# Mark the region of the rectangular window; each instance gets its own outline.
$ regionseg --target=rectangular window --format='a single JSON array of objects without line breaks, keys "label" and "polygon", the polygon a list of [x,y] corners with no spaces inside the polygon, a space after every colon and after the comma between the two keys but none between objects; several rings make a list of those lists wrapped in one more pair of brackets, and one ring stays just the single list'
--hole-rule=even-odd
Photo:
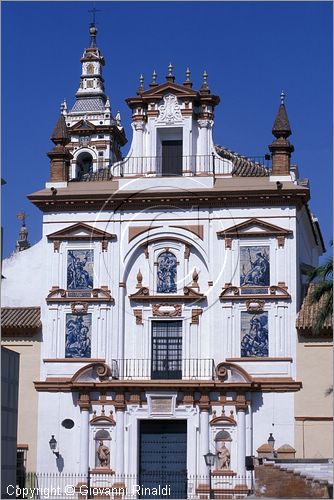
[{"label": "rectangular window", "polygon": [[[243,247],[240,247],[240,286],[270,286],[270,258],[269,256],[270,250],[269,246],[247,246]],[[263,293],[260,290],[259,293]]]},{"label": "rectangular window", "polygon": [[152,321],[152,379],[182,379],[182,321]]},{"label": "rectangular window", "polygon": [[93,288],[93,268],[94,250],[68,250],[67,255],[67,290],[85,290]]},{"label": "rectangular window", "polygon": [[183,149],[182,140],[162,140],[162,176],[182,176],[182,151]]},{"label": "rectangular window", "polygon": [[71,314],[66,314],[66,328],[65,351],[65,358],[91,358],[91,341],[92,319],[92,314],[77,315]]},{"label": "rectangular window", "polygon": [[241,314],[241,357],[266,357],[269,355],[268,342],[268,312],[256,313],[256,314],[243,311]]}]

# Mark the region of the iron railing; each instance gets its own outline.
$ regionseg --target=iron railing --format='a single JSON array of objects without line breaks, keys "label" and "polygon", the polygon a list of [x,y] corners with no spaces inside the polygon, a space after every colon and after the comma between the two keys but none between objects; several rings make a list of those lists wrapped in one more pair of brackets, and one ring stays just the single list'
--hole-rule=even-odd
[{"label": "iron railing", "polygon": [[112,166],[112,172],[115,177],[142,176],[153,177],[160,176],[164,177],[177,176],[201,176],[223,174],[227,174],[231,172],[231,162],[214,154],[210,155],[193,155],[178,157],[170,157],[166,158],[157,156],[133,157],[129,157],[117,163]]},{"label": "iron railing", "polygon": [[[213,359],[177,359],[165,361],[164,369],[164,375],[158,377],[157,374],[160,373],[159,366],[152,362],[152,359],[121,359],[117,360],[113,359],[111,363],[112,373],[112,377],[116,379],[127,380],[148,380],[160,378],[167,379],[208,380],[214,380],[215,376],[215,365]],[[159,360],[159,364],[163,363],[163,360]]]},{"label": "iron railing", "polygon": [[206,499],[213,498],[218,499],[229,498],[233,499],[244,498],[253,492],[251,488],[252,482],[251,475],[243,476],[226,475],[214,473],[211,479],[211,492],[209,474],[201,475],[195,475],[187,474],[187,471],[176,472],[146,472],[144,477],[140,474],[123,474],[92,472],[86,474],[74,473],[26,473],[25,482],[21,486],[7,485],[8,498],[54,499],[105,498],[116,499],[163,498]]}]

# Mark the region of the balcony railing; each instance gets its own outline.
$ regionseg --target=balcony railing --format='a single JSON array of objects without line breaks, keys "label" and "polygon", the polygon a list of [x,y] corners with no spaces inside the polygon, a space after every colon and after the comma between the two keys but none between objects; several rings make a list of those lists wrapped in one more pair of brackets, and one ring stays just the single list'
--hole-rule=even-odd
[{"label": "balcony railing", "polygon": [[118,360],[112,360],[111,366],[112,370],[112,376],[114,379],[129,380],[177,379],[182,380],[214,380],[216,375],[214,362],[213,359],[171,359],[167,360],[161,359],[122,359]]},{"label": "balcony railing", "polygon": [[157,156],[133,157],[129,157],[122,161],[117,163],[112,166],[112,173],[114,177],[143,176],[150,176],[154,177],[159,176],[165,177],[176,176],[199,176],[223,174],[227,174],[231,172],[231,162],[213,154],[211,155],[193,155],[178,157],[170,157],[166,158]]}]

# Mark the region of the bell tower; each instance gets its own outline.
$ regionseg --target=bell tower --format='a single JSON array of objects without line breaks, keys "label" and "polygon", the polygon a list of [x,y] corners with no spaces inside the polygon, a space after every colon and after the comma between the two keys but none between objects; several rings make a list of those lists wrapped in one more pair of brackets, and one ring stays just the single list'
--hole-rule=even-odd
[{"label": "bell tower", "polygon": [[61,105],[63,119],[69,136],[69,141],[66,147],[72,156],[69,166],[66,181],[80,181],[97,177],[107,179],[113,176],[112,165],[121,159],[121,147],[125,145],[127,141],[124,130],[121,124],[121,118],[119,113],[113,116],[109,97],[106,95],[103,74],[103,69],[105,62],[103,55],[97,46],[96,40],[98,31],[94,21],[89,26],[89,46],[85,49],[81,59],[81,73],[79,87],[75,95],[74,106],[69,110],[65,99]]}]

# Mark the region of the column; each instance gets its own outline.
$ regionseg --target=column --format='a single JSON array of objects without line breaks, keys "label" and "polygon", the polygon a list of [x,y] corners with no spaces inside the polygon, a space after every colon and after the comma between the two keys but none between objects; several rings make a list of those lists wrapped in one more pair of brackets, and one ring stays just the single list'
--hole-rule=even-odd
[{"label": "column", "polygon": [[136,143],[135,157],[131,160],[135,162],[132,168],[130,164],[130,174],[135,174],[139,175],[145,173],[147,170],[148,166],[144,165],[143,154],[143,133],[145,125],[144,121],[134,121],[134,127],[136,135]]},{"label": "column", "polygon": [[117,409],[116,412],[116,449],[115,464],[114,468],[117,475],[121,475],[124,474],[124,409]]},{"label": "column", "polygon": [[81,413],[80,416],[80,453],[79,472],[83,474],[87,474],[89,465],[89,418],[90,402],[88,394],[80,394],[79,405]]},{"label": "column", "polygon": [[204,476],[208,475],[208,468],[205,462],[204,455],[209,452],[209,418],[210,400],[208,394],[202,394],[200,399],[199,406],[200,415],[199,430],[200,431],[199,438],[199,456],[198,458],[199,462],[198,467],[198,471],[199,475]]},{"label": "column", "polygon": [[245,418],[246,406],[236,407],[237,413],[237,447],[238,459],[237,464],[238,462],[237,474],[241,476],[245,476],[246,474],[245,464],[246,450],[246,420]]}]

